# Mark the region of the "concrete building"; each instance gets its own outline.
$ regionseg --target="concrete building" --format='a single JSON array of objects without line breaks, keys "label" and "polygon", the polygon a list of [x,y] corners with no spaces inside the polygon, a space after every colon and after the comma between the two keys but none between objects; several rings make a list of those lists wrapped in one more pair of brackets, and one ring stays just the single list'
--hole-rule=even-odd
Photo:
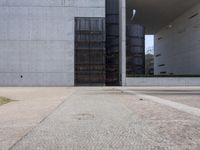
[{"label": "concrete building", "polygon": [[199,59],[200,49],[200,4],[199,0],[191,0],[187,1],[179,0],[175,0],[171,1],[167,0],[151,0],[147,1],[143,0],[127,0],[127,14],[128,18],[131,18],[130,14],[133,8],[137,10],[137,14],[135,18],[134,22],[139,23],[144,25],[146,29],[146,34],[155,34],[155,67],[154,65],[156,75],[165,74],[169,75],[170,74],[180,75],[181,74],[200,74],[200,63]]},{"label": "concrete building", "polygon": [[172,75],[200,75],[200,58],[199,60],[200,52],[200,1],[199,4],[194,6],[185,12],[179,17],[174,20],[175,21],[170,22],[158,31],[155,36],[155,74],[157,75],[161,74]]},{"label": "concrete building", "polygon": [[156,75],[165,74],[167,75],[172,74],[176,75],[189,74],[200,74],[200,63],[199,59],[200,49],[200,10],[200,0],[188,0],[190,1],[175,0],[171,1],[167,0],[152,0],[148,1],[142,0],[139,1],[135,0],[127,0],[127,12],[128,18],[131,18],[131,12],[133,8],[137,10],[137,14],[134,21],[144,25],[146,29],[146,34],[155,34],[155,67],[154,65]]},{"label": "concrete building", "polygon": [[[100,51],[103,55],[105,52],[105,22],[107,10],[106,9],[106,0],[19,0],[0,0],[0,86],[70,86],[82,84],[86,84],[105,85],[105,66],[106,64],[104,55],[100,56]],[[125,73],[124,62],[126,45],[125,40],[126,32],[125,23],[125,1],[121,0],[110,0],[113,4],[118,3],[117,7],[118,25],[117,32],[119,32],[117,42],[119,46],[117,50],[120,63],[118,65],[117,84],[123,84],[125,77]],[[84,49],[84,52],[79,52]]]},{"label": "concrete building", "polygon": [[[151,34],[155,35],[155,52],[154,50],[155,58],[155,64],[154,66],[155,70],[154,74],[158,75],[162,74],[164,75],[168,75],[172,74],[177,75],[191,74],[200,75],[200,62],[198,58],[200,51],[200,25],[199,27],[200,20],[200,16],[199,12],[200,8],[200,0],[188,0],[190,1],[176,0],[171,1],[169,0],[148,0],[150,1],[142,0],[139,1],[135,0],[127,0],[127,22],[131,22],[132,10],[135,9],[137,13],[134,19],[134,23],[138,23],[144,25],[146,29],[146,34]],[[126,85],[131,86],[131,85],[140,86],[150,86],[154,85],[158,86],[163,85],[161,86],[200,85],[200,78],[196,77],[165,77],[157,78],[153,77],[145,78],[139,77],[141,78],[126,78]]]},{"label": "concrete building", "polygon": [[[78,58],[78,50],[84,47],[84,43],[80,48],[82,38],[90,44],[86,46],[88,51],[91,51],[91,46],[92,42],[101,43],[106,42],[102,32],[106,31],[105,36],[108,32],[104,29],[103,24],[104,21],[107,29],[108,6],[106,8],[108,0],[0,0],[0,86],[74,86],[80,77],[81,81],[91,79],[91,75],[95,81],[104,79],[106,84],[106,70],[101,67],[108,64],[105,56],[99,57],[92,57],[95,55],[90,55],[90,64],[96,63],[94,68],[78,64],[83,57]],[[155,59],[155,73],[159,74],[163,72],[181,74],[187,72],[194,74],[200,73],[200,67],[198,57],[200,45],[199,42],[199,0],[192,0],[188,1],[176,0],[171,1],[167,0],[156,0],[152,1],[140,0],[109,0],[119,4],[112,6],[117,6],[117,14],[118,33],[117,37],[118,65],[118,72],[115,76],[119,85],[127,85],[132,78],[126,76],[126,24],[140,24],[144,26],[146,30],[146,34],[155,34],[155,55],[158,55]],[[135,18],[131,22],[133,8],[137,11]],[[93,35],[98,33],[98,41],[94,41]],[[102,22],[93,29],[93,22]],[[100,46],[103,54],[106,47],[104,44]],[[89,70],[89,74],[84,74],[83,70]],[[98,63],[95,58],[100,58],[101,64]],[[97,75],[100,69],[102,75]],[[96,69],[95,76],[92,72]],[[85,30],[87,26],[89,30]],[[87,36],[90,40],[86,40]]]},{"label": "concrete building", "polygon": [[11,86],[15,85],[20,86],[74,86],[74,47],[74,37],[75,39],[74,31],[75,17],[101,17],[105,18],[105,1],[101,0],[28,0],[0,0],[0,77],[0,85]]}]

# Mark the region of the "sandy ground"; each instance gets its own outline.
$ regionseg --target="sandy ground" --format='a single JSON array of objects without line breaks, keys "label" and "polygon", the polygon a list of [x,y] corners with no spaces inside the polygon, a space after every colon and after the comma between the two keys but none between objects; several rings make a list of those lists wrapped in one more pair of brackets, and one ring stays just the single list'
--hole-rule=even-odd
[{"label": "sandy ground", "polygon": [[[57,149],[84,150],[106,150],[110,149],[123,150],[200,150],[200,118],[198,114],[200,103],[198,96],[200,92],[200,87],[165,87],[161,88],[153,87],[131,87],[127,88],[117,87],[108,88],[104,87],[87,87],[85,88],[0,88],[0,95],[16,100],[6,105],[0,106],[0,149],[4,150],[9,149],[28,150],[26,149],[53,150]],[[168,105],[164,105],[166,100],[172,102],[177,102],[176,106]],[[187,106],[191,109],[197,110],[197,113],[187,113]],[[144,94],[144,98],[139,97],[137,93]],[[160,100],[162,102],[155,102],[152,98]]]}]

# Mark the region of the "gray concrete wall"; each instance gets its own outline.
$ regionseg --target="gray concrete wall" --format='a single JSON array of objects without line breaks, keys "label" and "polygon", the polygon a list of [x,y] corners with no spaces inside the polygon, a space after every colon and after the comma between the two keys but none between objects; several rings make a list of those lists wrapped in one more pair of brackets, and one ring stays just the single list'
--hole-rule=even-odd
[{"label": "gray concrete wall", "polygon": [[146,78],[141,77],[137,77],[135,78],[127,78],[126,81],[126,86],[199,86],[200,84],[200,77],[190,78],[192,77],[184,78],[176,78],[178,77],[168,78],[163,77],[161,78],[152,78],[144,77]]},{"label": "gray concrete wall", "polygon": [[[105,17],[105,0],[0,0],[0,86],[67,86],[74,85],[74,17]],[[20,78],[22,74],[23,78]]]},{"label": "gray concrete wall", "polygon": [[[199,60],[200,52],[200,3],[194,7],[178,18],[174,21],[167,25],[155,35],[155,55],[161,55],[157,57],[155,57],[155,74],[157,75],[161,73],[159,72],[167,72],[167,74],[173,73],[174,74],[200,74],[200,58]],[[199,13],[198,15],[193,18],[189,18],[192,16],[197,13]],[[158,66],[161,65],[163,64],[166,66]],[[171,27],[168,26],[170,25]]]}]

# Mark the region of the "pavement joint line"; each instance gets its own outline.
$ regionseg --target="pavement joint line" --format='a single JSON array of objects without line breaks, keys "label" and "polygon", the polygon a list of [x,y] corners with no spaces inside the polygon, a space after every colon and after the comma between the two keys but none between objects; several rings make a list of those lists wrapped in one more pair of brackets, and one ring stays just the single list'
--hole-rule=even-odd
[{"label": "pavement joint line", "polygon": [[73,94],[77,91],[76,90],[72,92],[69,96],[64,99],[66,100],[64,100],[58,105],[46,116],[34,126],[32,127],[34,128],[32,128],[24,135],[12,145],[11,146],[11,147],[7,149],[10,150],[11,150],[21,141],[31,133],[33,132],[36,127],[37,129],[37,126],[41,124],[43,122],[50,116],[59,108],[63,105],[62,104],[66,102],[68,98],[69,99],[72,95],[75,95]]},{"label": "pavement joint line", "polygon": [[194,115],[200,117],[200,109],[198,108],[193,107],[183,104],[175,102],[174,102],[170,100],[165,99],[154,96],[149,95],[138,92],[130,91],[123,91],[127,93],[133,94],[140,98],[147,99],[160,104],[165,105],[178,110],[184,112],[188,113],[192,115]]}]

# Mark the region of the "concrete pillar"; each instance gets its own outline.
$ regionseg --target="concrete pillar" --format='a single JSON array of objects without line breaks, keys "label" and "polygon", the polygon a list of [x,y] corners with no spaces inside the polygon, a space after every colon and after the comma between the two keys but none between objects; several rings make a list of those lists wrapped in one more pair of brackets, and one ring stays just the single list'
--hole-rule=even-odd
[{"label": "concrete pillar", "polygon": [[126,83],[126,0],[119,0],[119,31],[120,29],[119,34],[119,56],[120,58],[119,57],[120,67],[120,83],[123,87]]}]

